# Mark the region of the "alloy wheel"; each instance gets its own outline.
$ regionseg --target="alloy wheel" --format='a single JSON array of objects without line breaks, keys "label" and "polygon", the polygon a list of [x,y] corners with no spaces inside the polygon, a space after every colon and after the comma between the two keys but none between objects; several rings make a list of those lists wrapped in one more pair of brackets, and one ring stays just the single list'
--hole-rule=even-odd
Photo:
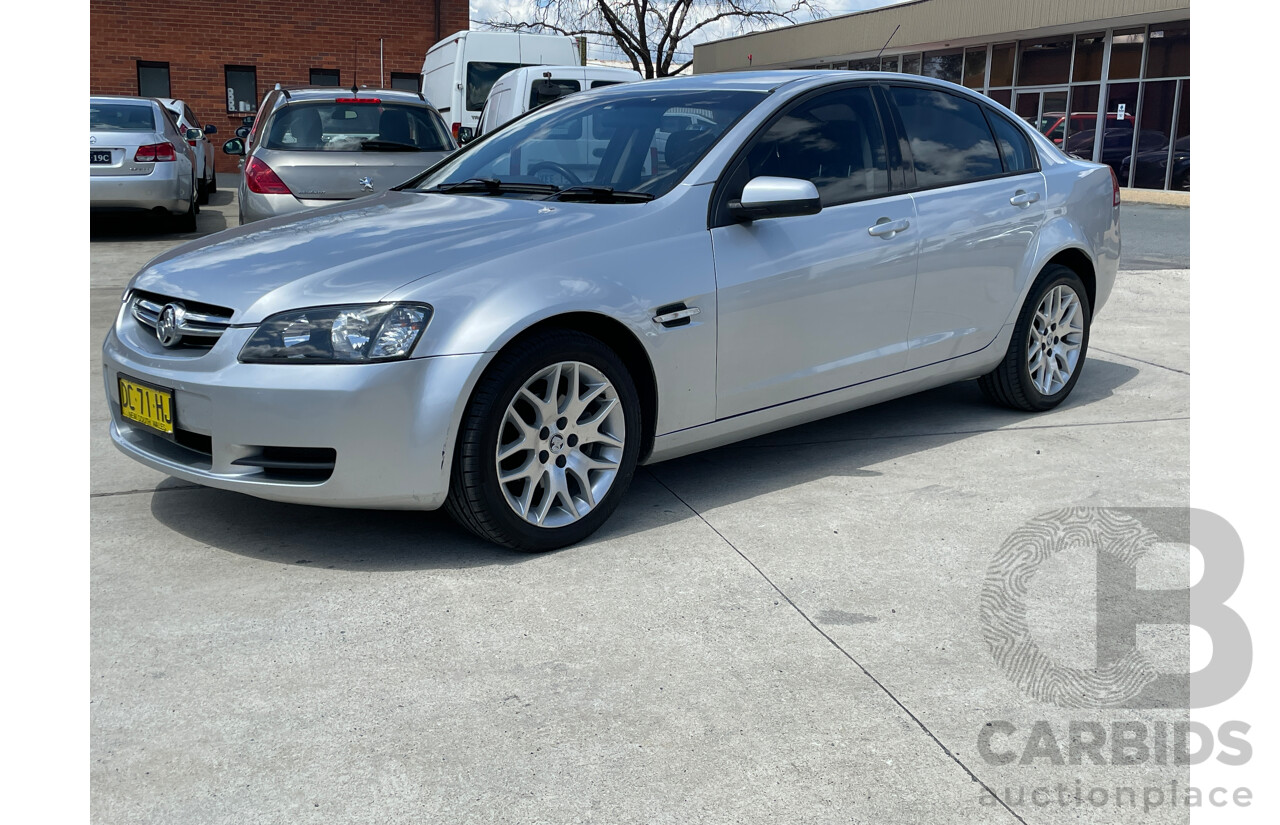
[{"label": "alloy wheel", "polygon": [[522,385],[509,403],[501,421],[495,454],[498,482],[507,503],[518,516],[537,527],[554,528],[576,523],[594,509],[612,487],[622,461],[626,436],[624,412],[616,388],[600,370],[583,362],[565,361],[540,369]]},{"label": "alloy wheel", "polygon": [[1058,285],[1048,292],[1042,299],[1032,320],[1027,343],[1027,366],[1033,386],[1044,396],[1051,396],[1061,391],[1070,380],[1078,365],[1084,336],[1084,323],[1082,307],[1077,293],[1068,285]]}]

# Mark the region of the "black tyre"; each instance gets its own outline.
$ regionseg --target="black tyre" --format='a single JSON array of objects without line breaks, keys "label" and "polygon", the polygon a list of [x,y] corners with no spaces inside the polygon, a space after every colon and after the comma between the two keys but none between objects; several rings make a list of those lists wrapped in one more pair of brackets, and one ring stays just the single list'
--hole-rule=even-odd
[{"label": "black tyre", "polygon": [[173,230],[179,232],[194,232],[197,228],[198,200],[198,191],[194,177],[192,183],[192,197],[188,205],[188,210],[184,213],[173,217]]},{"label": "black tyre", "polygon": [[216,168],[211,170],[211,176],[207,188],[207,193],[211,194],[217,192],[217,181]]},{"label": "black tyre", "polygon": [[978,379],[981,389],[989,399],[1004,406],[1026,411],[1045,411],[1056,407],[1066,399],[1078,380],[1086,359],[1091,323],[1091,308],[1086,290],[1079,276],[1067,267],[1054,264],[1046,267],[1036,279],[1015,325],[1009,348],[1003,360],[993,371]]},{"label": "black tyre", "polygon": [[207,181],[203,179],[200,179],[197,184],[198,194],[197,203],[201,205],[207,204],[209,199],[209,185]]},{"label": "black tyre", "polygon": [[455,519],[480,537],[520,551],[544,551],[576,543],[593,533],[614,511],[630,483],[639,455],[642,429],[639,401],[632,379],[621,359],[600,340],[574,331],[550,331],[526,340],[498,356],[480,381],[468,405],[458,437],[446,507]]}]

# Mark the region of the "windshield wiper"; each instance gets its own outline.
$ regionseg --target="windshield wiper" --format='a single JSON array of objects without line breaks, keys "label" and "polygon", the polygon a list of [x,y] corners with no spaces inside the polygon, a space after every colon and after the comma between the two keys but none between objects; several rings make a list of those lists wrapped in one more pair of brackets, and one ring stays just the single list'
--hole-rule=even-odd
[{"label": "windshield wiper", "polygon": [[505,182],[495,178],[485,178],[477,177],[456,182],[440,184],[427,191],[433,191],[445,193],[455,192],[461,194],[471,192],[481,192],[494,195],[507,193],[524,194],[555,194],[559,189],[551,184],[516,182]]},{"label": "windshield wiper", "polygon": [[586,201],[602,203],[635,202],[646,202],[654,199],[655,195],[650,193],[631,191],[620,191],[607,186],[578,185],[564,188],[549,196],[546,200],[575,201]]},{"label": "windshield wiper", "polygon": [[361,150],[376,151],[421,151],[416,145],[409,144],[391,141],[372,139],[361,141]]}]

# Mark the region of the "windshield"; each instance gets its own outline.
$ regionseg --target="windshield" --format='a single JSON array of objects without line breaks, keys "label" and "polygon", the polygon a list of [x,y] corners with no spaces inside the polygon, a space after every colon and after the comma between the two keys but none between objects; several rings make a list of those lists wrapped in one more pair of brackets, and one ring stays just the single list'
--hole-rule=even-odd
[{"label": "windshield", "polygon": [[[651,88],[640,94],[626,87],[581,93],[530,114],[486,136],[414,184],[421,190],[481,179],[505,185],[541,184],[560,189],[579,186],[605,187],[659,197],[672,189],[726,130],[766,96],[762,92],[731,90],[656,91]],[[492,184],[485,192],[495,192]]]},{"label": "windshield", "polygon": [[109,103],[90,103],[90,131],[147,132],[156,130],[152,107],[148,105]]},{"label": "windshield", "polygon": [[264,143],[267,149],[295,151],[360,151],[370,144],[375,148],[386,145],[421,151],[448,151],[452,149],[443,121],[428,107],[405,103],[378,102],[372,98],[369,102],[347,103],[332,101],[295,103],[286,107],[274,117]]}]

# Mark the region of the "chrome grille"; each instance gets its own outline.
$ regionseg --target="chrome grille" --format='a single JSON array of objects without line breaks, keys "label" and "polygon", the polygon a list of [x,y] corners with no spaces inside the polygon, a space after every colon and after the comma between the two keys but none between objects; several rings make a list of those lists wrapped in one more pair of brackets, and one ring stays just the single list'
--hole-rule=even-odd
[{"label": "chrome grille", "polygon": [[183,307],[182,321],[176,329],[181,338],[177,348],[189,347],[204,348],[211,347],[229,326],[232,310],[203,303],[168,298],[153,293],[135,291],[131,297],[131,313],[136,321],[154,333],[162,310],[166,304],[173,303]]}]

